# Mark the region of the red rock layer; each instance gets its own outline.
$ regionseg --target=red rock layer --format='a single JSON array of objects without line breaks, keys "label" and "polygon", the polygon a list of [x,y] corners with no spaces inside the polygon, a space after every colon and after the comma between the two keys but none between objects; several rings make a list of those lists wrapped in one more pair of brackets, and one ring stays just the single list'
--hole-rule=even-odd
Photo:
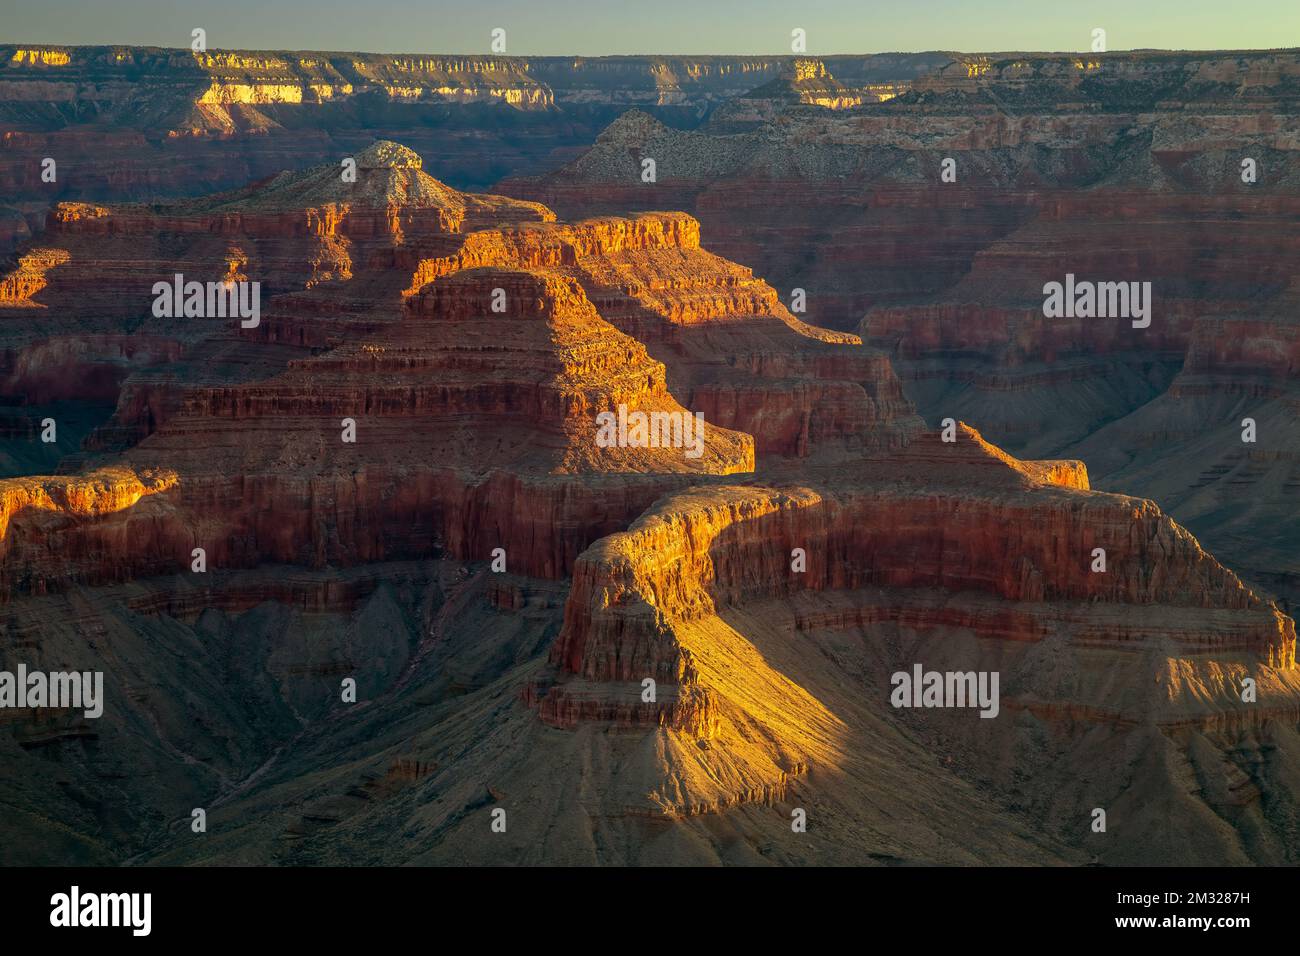
[{"label": "red rock layer", "polygon": [[577,279],[605,319],[643,343],[669,368],[670,385],[711,422],[755,435],[762,454],[802,458],[826,449],[835,453],[901,445],[920,427],[884,355],[862,347],[856,336],[830,332],[801,322],[781,304],[775,291],[750,271],[699,248],[699,223],[679,213],[647,213],[632,219],[606,218],[565,226],[491,230],[472,234],[453,255],[426,260],[417,267],[413,288],[458,269],[515,263],[563,270]]},{"label": "red rock layer", "polygon": [[[1269,667],[1287,669],[1295,665],[1295,624],[1202,550],[1194,538],[1148,501],[1087,491],[1079,468],[1015,462],[964,427],[956,444],[929,435],[898,457],[865,464],[853,474],[809,485],[699,488],[664,499],[624,533],[600,540],[579,558],[560,636],[552,650],[551,661],[573,681],[577,700],[568,704],[564,679],[539,704],[541,714],[567,724],[575,712],[619,720],[618,688],[650,678],[678,693],[727,693],[701,684],[693,662],[693,624],[764,600],[791,601],[802,592],[882,590],[881,604],[849,603],[837,619],[807,620],[800,626],[864,626],[891,619],[919,630],[956,626],[1003,640],[1035,642],[1065,627],[1081,642],[1122,649],[1166,640],[1190,653],[1248,653]],[[1091,570],[1096,547],[1106,549],[1107,571]],[[660,722],[671,723],[675,697],[658,710]],[[807,569],[794,570],[795,549],[803,549]],[[600,710],[598,688],[604,686],[608,707]]]},{"label": "red rock layer", "polygon": [[[12,589],[40,590],[67,581],[94,581],[185,570],[192,547],[203,547],[213,567],[247,567],[266,561],[323,566],[416,556],[436,550],[479,560],[506,546],[509,569],[545,577],[564,576],[577,553],[598,535],[622,526],[681,475],[753,470],[753,446],[750,437],[708,426],[696,458],[684,448],[601,448],[596,444],[596,413],[619,406],[688,415],[664,387],[664,370],[637,344],[603,323],[574,280],[537,271],[472,270],[446,278],[414,299],[406,319],[375,338],[302,362],[263,384],[187,389],[183,408],[127,457],[139,469],[170,461],[176,487],[149,510],[130,509],[106,522],[61,509],[58,523],[16,524],[25,530],[5,559],[4,582]],[[491,312],[492,290],[503,287],[514,304],[507,316]],[[343,442],[343,418],[356,422],[356,443]]]},{"label": "red rock layer", "polygon": [[[358,281],[354,300],[373,321],[390,322],[399,314],[402,259],[412,264],[435,247],[453,247],[458,232],[496,223],[554,219],[542,206],[452,190],[421,171],[421,158],[398,144],[380,142],[357,154],[356,181],[344,181],[340,167],[323,166],[298,174],[282,174],[252,186],[207,198],[146,206],[106,206],[88,203],[61,203],[51,214],[43,242],[24,253],[16,270],[0,280],[0,316],[37,308],[41,315],[0,323],[1,367],[8,392],[32,404],[67,397],[120,399],[116,415],[90,439],[90,449],[118,449],[145,437],[181,407],[183,383],[244,380],[273,374],[317,343],[286,335],[288,348],[249,347],[244,340],[278,341],[265,329],[239,330],[236,318],[159,318],[153,315],[156,282],[237,280],[259,282],[263,315],[269,325],[276,320],[273,296]],[[348,298],[335,290],[325,300]]]}]

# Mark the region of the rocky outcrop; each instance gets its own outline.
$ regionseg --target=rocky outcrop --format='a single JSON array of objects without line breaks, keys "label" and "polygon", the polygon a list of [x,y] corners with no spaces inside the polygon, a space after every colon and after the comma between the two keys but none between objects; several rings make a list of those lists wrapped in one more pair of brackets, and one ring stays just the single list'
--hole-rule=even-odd
[{"label": "rocky outcrop", "polygon": [[[785,792],[793,766],[815,783],[852,776],[857,733],[877,734],[856,723],[855,708],[886,709],[889,670],[911,672],[914,662],[971,673],[1002,672],[1001,711],[987,723],[942,710],[915,725],[970,741],[976,752],[1015,753],[1012,763],[978,758],[969,771],[1016,800],[1015,761],[1026,759],[1039,728],[1049,727],[1073,757],[1066,767],[1042,769],[1035,793],[1061,787],[1087,757],[1087,735],[1160,733],[1253,735],[1300,717],[1294,623],[1201,549],[1194,538],[1148,501],[1089,491],[1080,464],[1017,462],[963,426],[954,444],[929,434],[895,456],[795,485],[746,484],[693,489],[662,498],[628,529],[597,542],[578,559],[560,634],[550,653],[553,675],[528,686],[523,699],[555,727],[609,726],[614,734],[655,731],[658,740],[694,740],[749,793]],[[733,804],[714,781],[693,780],[669,765],[668,802],[681,814],[707,804],[713,813]],[[1099,766],[1090,795],[1121,793],[1134,779]],[[1179,785],[1147,773],[1139,786],[1157,792]],[[1260,700],[1242,703],[1246,677],[1262,688]],[[1031,713],[1035,729],[1027,733],[1019,715]],[[1105,550],[1105,570],[1097,570],[1097,547]]]},{"label": "rocky outcrop", "polygon": [[701,249],[698,221],[679,213],[648,213],[630,219],[610,217],[554,227],[487,230],[472,234],[453,255],[420,261],[412,288],[461,269],[516,263],[561,270],[576,278],[606,320],[643,343],[668,367],[672,387],[684,395],[686,403],[720,426],[754,434],[760,452],[789,457],[902,445],[920,426],[883,354],[862,347],[857,336],[829,331],[803,322],[782,305],[776,292],[746,269]]},{"label": "rocky outcrop", "polygon": [[65,250],[40,248],[28,251],[18,259],[17,268],[0,280],[0,304],[7,306],[31,305],[33,297],[48,285],[46,275],[48,271],[67,262],[70,257]]},{"label": "rocky outcrop", "polygon": [[176,382],[235,381],[271,374],[304,350],[295,339],[288,348],[241,348],[233,316],[157,316],[154,309],[157,282],[257,281],[264,309],[275,295],[335,285],[364,274],[368,290],[359,298],[390,301],[389,320],[399,309],[402,276],[384,272],[399,257],[415,260],[432,244],[487,225],[554,219],[553,213],[536,204],[456,192],[422,171],[420,157],[398,144],[378,142],[358,154],[354,179],[345,179],[340,167],[319,166],[300,174],[285,173],[253,186],[196,200],[146,205],[59,204],[51,213],[42,241],[23,251],[16,269],[0,280],[0,315],[38,309],[40,321],[4,321],[0,335],[7,392],[32,404],[71,396],[122,399],[116,417],[93,441],[99,447],[118,447],[146,436],[181,405]]},{"label": "rocky outcrop", "polygon": [[[932,426],[950,418],[976,422],[990,439],[1022,457],[1083,457],[1100,486],[1153,497],[1261,588],[1287,601],[1300,600],[1288,496],[1295,481],[1289,449],[1294,411],[1288,292],[1296,249],[1297,56],[1286,50],[1234,53],[1133,52],[1088,56],[1029,54],[958,55],[888,99],[837,110],[816,106],[797,93],[797,75],[735,98],[697,129],[677,129],[646,113],[626,112],[589,149],[555,172],[504,180],[503,192],[544,202],[563,216],[573,207],[606,212],[668,207],[686,209],[699,219],[710,249],[754,268],[790,305],[801,295],[814,325],[856,331],[867,345],[888,355],[908,397]],[[1048,318],[1043,287],[1069,274],[1086,281],[1151,282],[1151,325],[1138,329],[1123,318]],[[1267,423],[1267,447],[1242,446],[1244,418]],[[655,160],[656,182],[641,182],[641,163]]]},{"label": "rocky outcrop", "polygon": [[[626,533],[603,540],[580,558],[566,614],[566,627],[551,656],[558,665],[591,681],[681,680],[690,667],[672,640],[672,624],[718,613],[719,607],[812,591],[899,587],[989,593],[1015,607],[1090,602],[1148,607],[1220,608],[1243,612],[1243,629],[1221,649],[1249,648],[1271,666],[1294,667],[1294,625],[1249,590],[1149,501],[1086,492],[1072,474],[1060,492],[1054,471],[1007,459],[967,428],[960,441],[947,447],[933,436],[911,447],[905,457],[865,466],[859,477],[887,478],[905,462],[915,476],[903,488],[717,488],[682,494],[658,506]],[[1196,626],[1188,613],[1185,633],[1174,638],[1193,648],[1216,647],[1214,638]],[[1144,625],[1135,623],[1110,635],[1118,643],[1140,638]],[[1093,572],[1093,547],[1107,550],[1107,571]],[[791,570],[795,548],[805,551],[805,570]],[[960,497],[944,491],[951,484],[975,489]],[[1035,640],[1041,629],[1012,639]],[[1011,488],[1022,500],[1011,502]]]},{"label": "rocky outcrop", "polygon": [[[60,510],[57,524],[31,516],[17,522],[5,585],[11,594],[187,570],[197,547],[213,567],[244,568],[268,561],[319,567],[447,553],[481,560],[503,546],[513,571],[562,578],[593,538],[625,525],[658,495],[692,477],[754,470],[754,438],[698,416],[674,397],[664,365],[604,319],[586,293],[576,263],[657,249],[698,252],[698,224],[683,215],[559,224],[537,204],[457,193],[422,172],[417,155],[383,142],[362,155],[356,184],[341,183],[329,167],[274,179],[234,193],[155,208],[62,207],[49,235],[66,238],[60,284],[41,288],[13,307],[59,307],[68,326],[84,328],[54,341],[35,324],[13,324],[12,387],[49,400],[60,373],[104,363],[106,392],[119,387],[117,415],[86,443],[92,453],[133,445],[125,456],[104,457],[145,474],[163,470],[178,477],[163,504],[125,510],[121,522]],[[86,301],[82,277],[119,274],[122,287],[148,286],[156,261],[120,257],[122,236],[181,245],[193,235],[192,256],[233,240],[249,253],[225,263],[234,278],[297,291],[267,295],[265,318],[246,330],[230,319],[143,318],[152,336],[128,331],[148,303]],[[744,281],[753,291],[727,307],[775,299],[749,272],[719,260],[712,262],[723,286]],[[329,238],[351,253],[351,265],[323,278],[311,253]],[[649,434],[605,440],[601,418],[647,419]],[[134,541],[106,562],[107,541],[129,522]],[[698,319],[726,318],[723,307]],[[165,267],[190,270],[192,259]]]}]

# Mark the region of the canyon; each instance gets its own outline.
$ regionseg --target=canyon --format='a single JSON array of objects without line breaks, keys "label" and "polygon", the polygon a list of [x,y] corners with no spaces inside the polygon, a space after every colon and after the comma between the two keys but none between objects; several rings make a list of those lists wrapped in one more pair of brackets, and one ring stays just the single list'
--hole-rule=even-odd
[{"label": "canyon", "polygon": [[[102,717],[48,708],[0,709],[5,849],[12,862],[120,864],[1294,864],[1300,808],[1300,682],[1290,604],[1297,572],[1295,254],[1296,54],[1113,54],[1096,65],[1047,54],[781,58],[424,58],[1,47],[2,181],[21,207],[12,260],[1,272],[0,667],[103,673]],[[1042,287],[1065,276],[1153,282],[1152,323],[1043,316]],[[891,674],[926,669],[999,674],[998,711],[890,707]],[[174,277],[261,284],[261,318],[154,315],[153,284]],[[40,194],[37,154],[56,141],[94,155],[113,136],[112,154],[176,180],[98,171],[64,193]],[[704,417],[699,452],[598,440],[601,413]],[[1248,187],[1237,172],[1243,150],[1265,171]],[[463,153],[457,130],[493,132]],[[1256,420],[1257,441],[1240,442],[1241,418]]]},{"label": "canyon", "polygon": [[[673,129],[646,112],[629,111],[608,127],[589,150],[555,171],[511,177],[496,188],[558,210],[680,208],[698,217],[712,249],[754,268],[791,304],[799,295],[812,325],[852,331],[889,355],[909,398],[932,427],[948,416],[973,421],[996,443],[1021,456],[1083,458],[1097,486],[1152,496],[1285,607],[1299,600],[1300,527],[1295,524],[1297,387],[1293,277],[1300,223],[1300,53],[1281,50],[1234,53],[1123,52],[1092,58],[1044,54],[957,56],[885,102],[830,110],[763,86],[731,100],[694,130]],[[1069,274],[1087,281],[1151,282],[1155,318],[1146,330],[1106,320],[1045,317],[1044,286]],[[1244,417],[1269,424],[1250,445],[1238,440]],[[639,181],[641,157],[656,158],[657,183]]]},{"label": "canyon", "polygon": [[[565,161],[631,106],[646,110],[676,126],[693,127],[730,98],[781,76],[802,74],[806,97],[859,102],[889,97],[947,59],[937,54],[887,54],[798,60],[781,56],[540,57],[408,55],[170,49],[124,46],[76,47],[0,43],[0,256],[43,226],[49,207],[60,201],[134,200],[199,195],[291,169],[300,170],[331,156],[348,157],[378,139],[399,140],[429,159],[433,175],[467,189],[481,189],[508,175],[540,171]],[[55,159],[54,181],[46,181],[45,159]],[[819,82],[829,63],[837,80]]]}]

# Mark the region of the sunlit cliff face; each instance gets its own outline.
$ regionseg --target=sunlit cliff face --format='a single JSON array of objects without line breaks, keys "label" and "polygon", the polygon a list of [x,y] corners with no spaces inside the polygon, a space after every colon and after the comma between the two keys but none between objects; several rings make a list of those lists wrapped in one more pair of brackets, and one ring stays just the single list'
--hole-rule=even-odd
[{"label": "sunlit cliff face", "polygon": [[19,257],[17,268],[6,275],[0,276],[0,305],[42,308],[33,298],[48,284],[47,274],[50,270],[69,261],[70,256],[66,250],[54,248],[37,248],[29,250]]},{"label": "sunlit cliff face", "polygon": [[63,66],[69,64],[71,60],[70,54],[61,50],[43,49],[18,49],[12,56],[11,63],[17,65],[46,66]]},{"label": "sunlit cliff face", "polygon": [[170,471],[146,471],[138,473],[126,468],[108,467],[86,475],[67,478],[48,477],[0,479],[0,542],[6,542],[11,522],[16,515],[30,509],[55,513],[76,519],[93,519],[112,515],[130,508],[147,496],[161,494],[179,486],[179,475]]},{"label": "sunlit cliff face", "polygon": [[[700,117],[728,97],[790,71],[801,103],[836,111],[893,99],[909,82],[874,84],[838,81],[823,59],[807,57],[649,57],[617,62],[576,58],[571,76],[565,76],[554,63],[536,64],[527,59],[502,56],[361,56],[354,54],[297,55],[249,51],[159,51],[146,55],[130,48],[86,48],[80,52],[49,48],[7,47],[3,54],[14,70],[0,79],[0,104],[33,100],[92,101],[125,114],[132,112],[122,100],[103,101],[108,87],[101,82],[78,82],[107,68],[110,73],[132,68],[120,81],[142,91],[156,81],[161,85],[146,94],[155,111],[162,105],[172,125],[165,134],[174,140],[236,136],[245,130],[277,130],[283,123],[275,108],[345,103],[355,97],[376,94],[403,105],[500,103],[522,111],[626,105],[694,108]],[[172,71],[186,78],[181,85],[168,80]]]}]

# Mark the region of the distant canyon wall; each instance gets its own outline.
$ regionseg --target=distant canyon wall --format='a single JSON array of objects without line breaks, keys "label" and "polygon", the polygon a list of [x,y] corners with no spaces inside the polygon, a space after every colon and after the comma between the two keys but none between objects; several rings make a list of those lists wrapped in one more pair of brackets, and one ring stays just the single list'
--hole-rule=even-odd
[{"label": "distant canyon wall", "polygon": [[[482,188],[508,176],[537,173],[562,164],[594,141],[599,132],[629,108],[638,107],[677,127],[695,127],[723,102],[787,73],[814,75],[832,70],[849,101],[890,96],[950,58],[936,54],[847,56],[815,59],[786,56],[729,56],[519,57],[479,55],[320,53],[170,49],[122,46],[81,47],[7,43],[0,48],[0,255],[43,227],[45,211],[58,200],[117,201],[200,194],[357,151],[377,138],[399,139],[428,158],[430,172],[460,188]],[[54,182],[42,177],[47,157],[57,163]]]}]

